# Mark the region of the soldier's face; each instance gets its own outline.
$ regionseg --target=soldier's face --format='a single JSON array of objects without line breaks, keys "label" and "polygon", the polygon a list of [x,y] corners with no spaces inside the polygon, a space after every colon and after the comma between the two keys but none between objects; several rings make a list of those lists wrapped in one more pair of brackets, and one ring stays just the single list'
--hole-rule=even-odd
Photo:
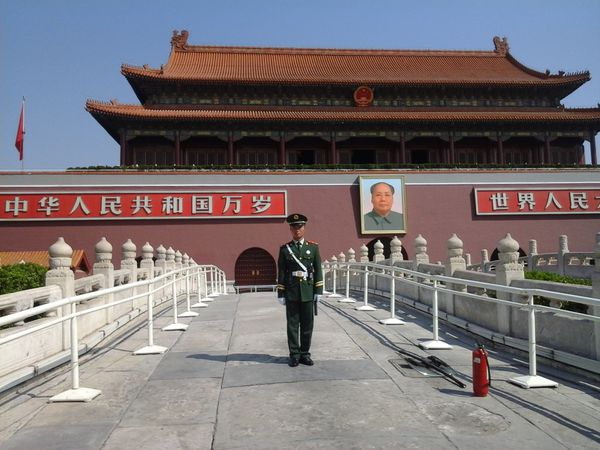
[{"label": "soldier's face", "polygon": [[379,184],[374,187],[371,199],[374,211],[379,215],[383,216],[387,215],[390,211],[392,207],[393,203],[393,194],[389,186],[385,184]]},{"label": "soldier's face", "polygon": [[294,225],[290,225],[290,231],[293,239],[297,241],[303,238],[305,230],[305,228],[303,224],[296,224]]}]

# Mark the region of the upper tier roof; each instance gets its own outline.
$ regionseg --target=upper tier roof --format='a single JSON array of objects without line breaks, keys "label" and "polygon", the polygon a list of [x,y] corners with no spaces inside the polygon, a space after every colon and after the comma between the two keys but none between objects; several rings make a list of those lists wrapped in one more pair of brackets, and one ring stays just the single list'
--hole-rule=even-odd
[{"label": "upper tier roof", "polygon": [[433,84],[488,85],[551,85],[574,84],[573,89],[589,80],[589,72],[549,74],[535,71],[524,66],[510,55],[506,39],[494,38],[495,49],[491,51],[466,51],[321,49],[193,46],[187,44],[188,31],[175,32],[171,41],[172,48],[167,64],[158,69],[123,65],[122,72],[131,82],[137,79],[206,83],[291,84],[335,84],[410,85]]}]

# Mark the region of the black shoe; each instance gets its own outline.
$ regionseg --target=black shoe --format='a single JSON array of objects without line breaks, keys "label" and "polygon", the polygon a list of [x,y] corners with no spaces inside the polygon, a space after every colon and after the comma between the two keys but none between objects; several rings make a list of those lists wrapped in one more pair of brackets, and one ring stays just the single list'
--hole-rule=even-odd
[{"label": "black shoe", "polygon": [[302,357],[301,355],[299,362],[305,365],[310,366],[314,365],[314,363],[310,356],[303,355]]},{"label": "black shoe", "polygon": [[288,363],[288,364],[290,367],[294,367],[298,366],[299,362],[300,362],[298,358],[296,357],[290,357]]}]

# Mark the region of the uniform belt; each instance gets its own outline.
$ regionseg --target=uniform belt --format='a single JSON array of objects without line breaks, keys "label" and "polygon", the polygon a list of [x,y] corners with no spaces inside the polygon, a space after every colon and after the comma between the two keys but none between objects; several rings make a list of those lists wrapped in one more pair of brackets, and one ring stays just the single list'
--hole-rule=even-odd
[{"label": "uniform belt", "polygon": [[292,271],[291,273],[292,277],[305,278],[309,277],[308,276],[308,273],[303,271]]}]

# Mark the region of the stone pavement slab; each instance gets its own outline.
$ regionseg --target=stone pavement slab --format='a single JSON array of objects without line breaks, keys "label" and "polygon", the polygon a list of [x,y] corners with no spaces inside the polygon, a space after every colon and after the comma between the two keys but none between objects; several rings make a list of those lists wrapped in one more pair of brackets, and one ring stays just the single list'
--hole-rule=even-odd
[{"label": "stone pavement slab", "polygon": [[[284,308],[277,303],[273,292],[218,296],[206,308],[196,309],[200,316],[179,320],[190,325],[186,332],[161,332],[161,327],[174,321],[169,310],[155,321],[155,342],[169,348],[165,354],[132,356],[132,351],[146,344],[147,330],[141,327],[112,340],[81,358],[81,385],[102,390],[102,394],[89,403],[46,403],[50,396],[70,388],[70,376],[66,366],[0,397],[0,449],[182,449],[507,449],[596,449],[600,447],[600,385],[594,380],[578,378],[554,368],[538,365],[539,371],[560,381],[557,389],[524,390],[510,383],[509,378],[527,373],[526,358],[510,354],[500,348],[490,348],[493,383],[489,395],[483,399],[471,396],[471,350],[476,338],[442,323],[440,336],[455,347],[451,350],[425,352],[417,347],[418,342],[431,338],[431,318],[404,306],[397,309],[407,323],[401,326],[380,324],[377,319],[389,317],[388,303],[376,298],[379,309],[372,312],[355,311],[355,305],[323,300],[315,325],[312,352],[315,366],[288,367]],[[427,377],[410,367],[397,350],[401,349],[424,355],[434,354],[449,363],[468,387],[463,390],[441,377]]]}]

